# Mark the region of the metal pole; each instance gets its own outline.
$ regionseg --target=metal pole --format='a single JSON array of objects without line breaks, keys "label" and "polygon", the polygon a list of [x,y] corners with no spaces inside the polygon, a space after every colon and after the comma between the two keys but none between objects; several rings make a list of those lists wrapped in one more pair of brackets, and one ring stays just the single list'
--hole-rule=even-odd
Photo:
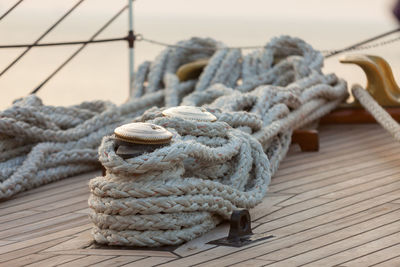
[{"label": "metal pole", "polygon": [[[134,71],[134,45],[130,45],[129,48],[129,96],[132,96],[133,94]],[[129,22],[129,32],[134,34],[134,30],[133,11],[133,1],[135,0],[128,0],[129,8],[129,14],[128,18]]]}]

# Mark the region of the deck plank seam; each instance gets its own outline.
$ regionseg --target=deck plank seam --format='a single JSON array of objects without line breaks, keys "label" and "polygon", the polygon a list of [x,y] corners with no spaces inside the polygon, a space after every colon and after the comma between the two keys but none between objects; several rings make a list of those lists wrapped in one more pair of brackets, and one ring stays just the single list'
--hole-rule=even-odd
[{"label": "deck plank seam", "polygon": [[[367,256],[371,254],[373,254],[380,251],[387,249],[391,247],[396,246],[400,244],[400,242],[393,244],[389,246],[381,248],[375,251],[370,252],[366,254],[356,257],[344,262],[343,262],[339,264],[344,264],[348,262],[350,262],[357,259]],[[382,261],[380,263],[383,262],[384,262],[391,259],[386,259],[388,260]],[[377,264],[369,265],[371,266],[379,264],[379,263],[375,263]],[[394,258],[399,257],[396,255],[395,257],[391,257]],[[396,233],[392,233],[392,235],[395,234],[397,234]],[[369,241],[371,242],[375,241],[374,239],[373,241]],[[399,232],[396,232],[399,233],[400,233],[400,230]],[[359,245],[360,246],[364,244]],[[378,240],[381,238],[377,239]],[[369,243],[368,241],[367,243]]]},{"label": "deck plank seam", "polygon": [[[284,181],[280,183],[271,183],[273,184],[270,184],[275,186],[284,183],[290,182],[295,180],[306,179],[310,176],[317,176],[322,173],[328,173],[332,176],[327,176],[318,180],[322,180],[334,177],[338,175],[338,174],[333,173],[329,173],[337,169],[337,166],[333,166],[331,170],[326,168],[316,171],[315,170],[311,173],[307,173],[301,174],[289,180]],[[366,165],[366,162],[362,162],[358,164],[352,164],[348,166],[340,166],[343,167],[356,166],[355,168],[345,172],[339,174],[342,175],[346,175],[366,169],[364,165]],[[375,161],[371,164],[368,165],[367,169],[379,169],[380,166],[384,164],[390,164],[394,162],[399,160],[395,158],[391,160],[382,160],[382,162],[376,161]],[[277,179],[286,177],[287,176],[293,175],[292,173],[288,174],[277,176],[271,179],[277,178]],[[388,158],[399,154],[399,151],[396,151],[391,154],[387,156]],[[300,185],[303,185],[308,184],[309,182],[305,183]],[[279,193],[279,191],[275,191],[273,192]],[[283,189],[287,191],[288,188]]]},{"label": "deck plank seam", "polygon": [[379,265],[386,262],[390,261],[394,259],[397,259],[398,257],[400,263],[400,255],[394,255],[396,256],[387,259],[383,261],[370,265],[368,266],[370,267]]},{"label": "deck plank seam", "polygon": [[[400,233],[400,230],[399,232],[393,233],[388,234],[380,237],[380,238],[373,240],[357,245],[353,247],[347,248],[347,249],[336,252],[315,260],[299,265],[299,267],[302,266],[306,265],[331,256],[336,255],[345,251],[348,250],[358,247],[362,246],[369,243],[389,236],[392,235]],[[380,228],[383,226],[389,225],[400,221],[400,219],[395,221],[394,221],[380,226],[361,233],[356,235],[350,236],[341,240],[336,241],[311,250],[307,251],[308,252],[336,243],[359,235],[364,234],[367,232],[375,230]],[[369,253],[365,254],[359,257],[354,258],[348,261],[340,263],[341,264],[348,262],[355,259],[363,257],[372,253],[374,253],[380,250],[382,249],[380,249]],[[301,253],[287,258],[287,259],[300,255],[305,253]],[[383,248],[384,249],[391,247],[393,245]],[[400,244],[400,243],[396,243],[395,245]],[[279,260],[282,261],[284,260]]]},{"label": "deck plank seam", "polygon": [[[275,191],[271,191],[271,192],[276,193],[291,193],[289,192],[282,192],[289,189],[290,189],[304,186],[319,182],[325,181],[330,179],[334,179],[338,176],[337,174],[333,174],[332,176],[323,177],[323,178],[310,181],[307,181],[303,183],[294,185],[295,186],[290,186],[280,190]],[[380,164],[381,165],[374,165],[369,168],[360,168],[360,169],[365,170],[367,169],[371,171],[381,170],[381,169],[382,165],[390,164],[394,162],[398,161],[398,159],[393,159]],[[341,173],[340,175],[348,175],[358,171],[359,169],[355,169],[345,173]],[[361,178],[363,177],[361,176],[356,176],[350,179],[351,180]],[[312,174],[312,176],[316,176],[322,172],[317,172]],[[302,176],[304,177],[300,177],[297,179],[307,179],[307,176]],[[279,183],[281,184],[286,183],[292,181],[288,181],[286,182]],[[272,184],[274,186],[279,184],[273,184]],[[344,182],[342,181],[341,181],[337,183]],[[384,170],[382,170],[382,171],[386,171]],[[345,180],[348,181],[350,180]]]},{"label": "deck plank seam", "polygon": [[[377,147],[361,150],[357,150],[351,153],[346,153],[338,157],[332,157],[317,161],[310,162],[309,161],[307,165],[314,168],[318,167],[322,167],[328,163],[332,165],[337,164],[335,165],[340,165],[341,163],[349,161],[349,158],[354,160],[354,156],[358,155],[363,158],[370,159],[368,158],[372,158],[377,155],[371,155],[371,153],[382,154],[386,157],[394,154],[398,154],[398,149],[393,149],[393,144],[389,142],[385,144]],[[285,173],[281,175],[288,175],[296,173],[296,168],[300,164],[294,164],[295,163],[300,163],[296,160],[293,164],[293,166],[285,166],[285,169],[280,171]],[[316,152],[315,156],[321,156],[322,153]],[[370,153],[364,153],[369,151]]]},{"label": "deck plank seam", "polygon": [[[353,185],[345,187],[347,188],[342,188],[325,193],[320,195],[314,196],[311,198],[324,198],[324,196],[334,193],[335,193],[352,188],[358,187],[362,185],[365,185],[371,183],[371,181],[366,181]],[[327,187],[331,187],[346,182],[357,179],[361,178],[363,177],[356,177],[351,179],[342,181],[335,182],[331,184],[326,185],[306,191],[299,193],[294,193],[292,194],[300,195],[309,192],[315,191],[319,191]],[[392,176],[400,174],[400,170],[397,172],[388,174],[381,176],[376,176],[370,179],[376,178],[380,178],[378,179],[382,180],[386,178],[391,178]],[[287,205],[281,207],[287,207],[309,200],[310,198],[304,200]],[[397,182],[399,181],[393,181],[391,182],[385,183],[379,186],[386,186]],[[333,199],[337,200],[339,198],[335,198],[325,197],[325,199]]]},{"label": "deck plank seam", "polygon": [[[363,177],[355,177],[350,179],[345,180],[341,180],[333,183],[318,187],[314,188],[310,190],[298,193],[292,193],[291,194],[296,194],[297,195],[303,194],[308,192],[320,190],[326,187],[328,187],[336,185],[353,180],[357,180]],[[357,184],[349,186],[343,189],[343,188],[331,191],[328,193],[319,196],[323,196],[349,189],[350,188],[354,188],[363,185],[371,183],[371,181],[364,181],[366,182],[361,182]],[[400,174],[400,170],[393,173],[385,174],[383,176],[379,176],[379,180],[380,179],[390,178],[391,176]],[[328,178],[328,179],[324,179],[316,180],[315,183],[321,182],[325,180],[329,180],[329,179],[336,180],[333,178]],[[303,184],[299,186],[290,187],[293,188],[300,187],[305,185],[307,184]],[[289,204],[291,205],[287,205],[287,208],[288,207],[295,204]],[[374,177],[370,178],[374,180]],[[307,183],[308,185],[313,183]],[[382,186],[386,185],[387,184],[383,184]],[[280,192],[275,192],[278,193],[282,193]],[[393,183],[396,182],[395,180]],[[290,194],[288,193],[285,194]],[[327,198],[330,199],[332,198]]]},{"label": "deck plank seam", "polygon": [[[66,224],[70,222],[72,222],[76,220],[81,220],[86,217],[88,216],[84,214],[81,215],[77,214],[78,215],[76,218],[68,219],[64,221],[61,221],[57,223],[49,225],[36,229],[30,230],[32,231],[20,232],[19,232],[15,234],[17,235],[29,233],[38,231],[39,230],[45,228],[54,227]],[[33,224],[39,224],[44,221],[51,220],[55,218],[57,218],[65,216],[67,214],[63,214],[58,216],[36,222]],[[7,229],[3,231],[0,231],[0,236],[6,232],[10,230],[10,228]],[[7,235],[4,237],[0,237],[3,238],[11,238],[15,235]],[[29,224],[30,223],[23,225],[17,227],[23,227]]]},{"label": "deck plank seam", "polygon": [[[21,248],[13,250],[11,251],[16,251],[31,247],[41,244],[51,241],[59,239],[61,239],[69,237],[65,242],[70,240],[73,239],[75,234],[77,235],[86,231],[90,230],[90,228],[89,228],[77,232],[77,233],[72,234],[63,236],[60,237],[60,236],[44,240],[41,242],[37,243]],[[25,240],[21,240],[23,241],[17,241],[11,244],[23,243],[27,241]],[[6,254],[10,252],[10,251],[8,252],[0,253],[0,256],[4,254]],[[46,249],[40,252],[46,253],[48,252],[44,251],[48,249]],[[50,235],[54,234],[53,232],[52,234],[48,234]]]},{"label": "deck plank seam", "polygon": [[[310,162],[318,166],[322,165],[318,162],[314,160],[324,158],[324,161],[341,162],[343,157],[349,157],[349,155],[361,155],[367,157],[371,155],[371,151],[378,153],[389,152],[393,149],[393,140],[388,140],[377,143],[375,143],[373,147],[348,147],[348,143],[342,150],[341,147],[332,147],[332,152],[330,147],[325,147],[325,150],[322,150],[308,154],[307,153],[308,157],[305,157],[303,152],[293,155],[288,154],[288,156],[282,162],[282,166],[285,168],[280,171],[292,168],[300,164],[306,164]],[[394,150],[399,150],[396,146]],[[336,157],[331,157],[334,155]]]},{"label": "deck plank seam", "polygon": [[[194,266],[198,265],[203,264],[210,261],[219,259],[251,248],[258,247],[270,242],[275,242],[284,238],[288,238],[293,234],[287,234],[289,235],[280,236],[280,237],[264,241],[258,242],[252,245],[249,245],[239,249],[235,250],[232,252],[204,261],[197,263]],[[307,239],[300,242],[298,243],[301,243],[309,241],[313,239],[318,238],[331,233],[359,224],[370,220],[376,218],[398,211],[398,209],[394,210],[365,220],[340,228],[336,229],[336,230],[319,235],[312,238]],[[313,229],[317,227],[320,227],[324,225],[329,224],[338,220],[354,215],[355,214],[352,214],[339,219],[324,223],[295,233],[299,233]],[[214,249],[215,247],[214,248],[210,248],[190,255],[191,256],[205,252]],[[257,257],[269,254],[278,251],[283,248],[279,248],[279,249],[274,250],[267,253],[258,255]],[[362,211],[358,212],[359,213]],[[236,262],[239,263],[241,262]]]},{"label": "deck plank seam", "polygon": [[[344,227],[333,230],[335,231],[327,232],[326,233],[307,239],[303,240],[295,244],[297,245],[318,238],[322,237],[329,234],[357,225],[388,214],[398,211],[400,209],[396,209],[394,210],[386,213],[373,217],[367,219],[353,224],[348,225]],[[339,240],[329,243],[323,246],[307,251],[300,253],[284,259],[276,261],[277,262],[285,260],[305,253],[326,246],[349,238],[352,237],[352,236]],[[383,226],[391,224],[400,221],[400,219],[393,222],[393,221],[389,223],[381,225],[378,227],[373,228],[353,236],[360,235],[360,234],[371,231],[375,229],[381,228]],[[296,232],[296,234],[318,227],[321,227],[322,225],[332,223],[330,222],[328,223],[320,224],[320,225],[307,229],[306,229]],[[270,251],[267,253],[258,255],[257,257],[264,256],[273,253],[282,249],[284,248],[280,248],[275,250]],[[291,234],[283,236],[282,236],[276,239],[271,240],[271,242],[275,242],[276,240],[280,240],[284,238],[287,238],[291,236]],[[237,251],[234,252],[220,257],[219,258],[221,258],[234,253],[235,253],[239,252]],[[243,249],[238,251],[243,251],[244,250],[248,248]],[[266,243],[268,242],[264,242],[264,244]]]},{"label": "deck plank seam", "polygon": [[[66,208],[70,207],[75,206],[78,204],[76,203],[65,206],[56,208],[51,210],[45,211],[36,211],[39,213],[29,215],[15,219],[9,220],[10,221],[5,221],[0,223],[0,226],[6,223],[8,224],[13,222],[14,221],[25,219],[28,220],[33,218],[31,217],[37,216],[43,214],[50,213],[56,211],[57,211],[62,208]],[[41,220],[35,221],[28,221],[24,224],[21,224],[17,226],[23,226],[29,224],[43,221],[49,219],[49,218],[46,218]],[[76,213],[74,212],[81,210],[79,209],[75,210],[77,211],[72,211],[62,212],[56,215],[59,216],[64,215],[72,213]],[[3,229],[5,228],[1,229],[4,230],[8,229],[9,228]],[[51,217],[51,218],[55,218],[53,217],[55,216]]]},{"label": "deck plank seam", "polygon": [[[33,193],[29,195],[24,195],[22,196],[18,194],[16,197],[8,200],[2,201],[0,201],[0,207],[3,203],[5,206],[0,208],[0,209],[12,207],[38,200],[58,195],[63,193],[73,191],[71,190],[82,188],[82,184],[76,183],[71,182],[72,186],[73,187],[66,186],[64,190],[63,188],[61,191],[54,192],[48,195],[38,194],[36,194],[41,192],[33,192]],[[32,196],[37,195],[37,198],[30,199],[30,198],[26,200],[24,197],[31,196],[32,195]],[[41,189],[46,186],[45,184],[45,186],[36,188],[37,189]],[[53,183],[47,184],[47,185],[51,185],[57,182]],[[87,189],[89,192],[89,188],[87,185]],[[57,187],[53,188],[56,189],[60,189]],[[26,192],[30,192],[29,189],[28,191],[24,191]],[[68,178],[64,179],[68,181]],[[87,182],[89,181],[85,181],[85,185]],[[17,203],[13,203],[13,201],[15,202]],[[24,201],[22,202],[19,201]]]},{"label": "deck plank seam", "polygon": [[[368,147],[364,147],[360,149],[353,146],[349,148],[348,146],[348,142],[352,143],[356,142],[362,144],[366,142],[372,143],[370,142],[379,141],[373,144],[381,146],[388,144],[393,144],[393,140],[389,138],[383,138],[378,135],[371,140],[369,139],[360,139],[352,138],[346,142],[341,140],[340,144],[328,144],[321,142],[322,149],[316,153],[310,153],[310,155],[316,156],[323,155],[330,156],[332,151],[336,151],[340,155],[346,155],[345,151],[354,151],[354,153],[361,152],[367,152],[372,148]],[[285,158],[285,164],[292,163],[304,158],[304,154],[301,152],[300,154],[294,155],[289,158]],[[340,148],[345,148],[350,149],[344,151]]]},{"label": "deck plank seam", "polygon": [[[366,193],[366,192],[375,190],[377,189],[369,189],[371,190],[366,190],[350,196],[344,197],[346,198],[336,199],[331,199],[333,200],[325,203],[324,203],[299,211],[277,218],[264,222],[263,221],[260,225],[264,223],[275,221],[298,213],[303,212],[320,207],[324,205],[330,204],[337,201],[347,198],[353,197],[359,194]],[[317,216],[323,215],[340,209],[341,209],[349,207],[356,204],[376,198],[381,196],[385,194],[386,195],[400,190],[400,189],[394,189],[394,190],[386,192],[382,194],[369,198],[364,199],[357,202],[355,202],[346,206],[341,207],[337,209],[331,210],[328,212],[316,215],[307,219],[318,217]],[[259,222],[259,220],[267,216],[272,214],[278,211],[275,211],[271,213],[261,217],[256,220],[255,221],[255,222]],[[307,200],[286,206],[284,207],[290,207],[290,206],[299,204],[310,200],[308,198]],[[392,184],[393,183],[389,183],[388,185]],[[299,221],[295,223],[302,222],[300,221]],[[392,182],[395,183],[397,182]]]}]

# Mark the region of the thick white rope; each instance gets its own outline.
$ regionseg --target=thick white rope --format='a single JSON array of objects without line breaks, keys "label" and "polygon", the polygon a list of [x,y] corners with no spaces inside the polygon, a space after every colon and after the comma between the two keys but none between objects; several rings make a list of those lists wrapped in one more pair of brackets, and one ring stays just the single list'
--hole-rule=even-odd
[{"label": "thick white rope", "polygon": [[375,119],[381,126],[391,134],[396,141],[400,142],[400,125],[372,98],[368,91],[363,88],[359,85],[355,84],[352,88],[352,93],[354,96],[360,103]]},{"label": "thick white rope", "polygon": [[[347,96],[345,82],[332,75],[323,75],[320,71],[322,62],[317,53],[297,39],[280,38],[273,41],[282,42],[282,49],[269,49],[246,56],[243,65],[236,67],[240,54],[236,51],[220,50],[213,56],[197,82],[194,92],[183,98],[181,105],[203,106],[217,117],[217,122],[198,122],[161,116],[164,108],[152,108],[133,121],[148,122],[163,126],[175,134],[169,146],[126,160],[116,155],[116,142],[112,136],[105,138],[99,150],[100,161],[106,169],[106,175],[91,180],[90,215],[95,226],[93,232],[94,239],[100,243],[112,245],[147,246],[176,245],[192,239],[210,230],[223,219],[227,219],[235,208],[251,208],[261,202],[266,193],[269,182],[287,151],[290,144],[292,131],[317,119],[329,112]],[[284,48],[284,42],[289,42],[291,48],[296,47],[302,51],[300,55],[290,56]],[[177,83],[174,72],[169,72],[167,80]],[[273,64],[275,56],[281,59],[278,64]],[[243,80],[243,84],[236,83],[240,76]],[[238,75],[236,69],[242,69],[242,75]]]},{"label": "thick white rope", "polygon": [[[346,83],[335,76],[322,74],[323,55],[300,39],[284,36],[274,39],[262,49],[243,56],[240,50],[223,49],[223,45],[211,39],[192,38],[162,52],[152,63],[146,62],[139,67],[134,85],[134,97],[120,107],[101,101],[89,102],[67,108],[44,106],[36,96],[30,96],[18,101],[10,108],[0,113],[0,199],[8,198],[19,192],[62,178],[97,168],[97,148],[103,136],[109,136],[116,127],[132,121],[148,121],[165,127],[174,133],[173,142],[169,146],[135,158],[123,160],[115,154],[115,143],[112,137],[105,137],[99,150],[100,160],[107,170],[106,175],[92,180],[90,184],[92,194],[89,201],[94,228],[94,239],[100,243],[120,245],[155,246],[180,243],[194,238],[214,227],[222,218],[228,218],[233,209],[254,207],[265,195],[269,181],[287,152],[293,130],[316,120],[330,111],[347,96]],[[160,116],[163,109],[178,105],[204,106],[219,119],[213,123],[197,123]],[[180,82],[175,73],[181,65],[203,58],[210,58],[209,62],[198,79]]]}]

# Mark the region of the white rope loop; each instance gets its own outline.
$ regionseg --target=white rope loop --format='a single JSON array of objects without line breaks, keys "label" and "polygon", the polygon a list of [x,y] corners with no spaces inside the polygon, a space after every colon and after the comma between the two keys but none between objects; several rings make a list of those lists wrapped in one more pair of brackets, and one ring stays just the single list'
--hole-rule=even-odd
[{"label": "white rope loop", "polygon": [[361,104],[376,120],[383,128],[389,132],[396,141],[400,142],[400,125],[374,100],[367,90],[363,89],[360,85],[355,84],[352,88],[352,92],[354,96]]}]

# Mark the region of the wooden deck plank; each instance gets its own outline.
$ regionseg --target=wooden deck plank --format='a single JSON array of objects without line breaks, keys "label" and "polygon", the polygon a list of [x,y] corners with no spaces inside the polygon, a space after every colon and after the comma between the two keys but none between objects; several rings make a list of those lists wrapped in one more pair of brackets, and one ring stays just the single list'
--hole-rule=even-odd
[{"label": "wooden deck plank", "polygon": [[[365,172],[365,169],[370,169],[370,171],[374,171],[385,168],[380,165],[388,165],[388,167],[399,168],[395,161],[397,156],[400,150],[396,150],[391,152],[384,156],[377,158],[372,157],[368,160],[356,160],[352,161],[344,160],[341,165],[324,165],[319,168],[312,168],[305,170],[301,172],[289,174],[285,176],[277,176],[283,178],[289,178],[284,180],[280,178],[280,183],[279,185],[274,183],[271,186],[271,192],[280,192],[285,193],[285,191],[296,186],[302,186],[310,183],[316,181],[320,181],[324,179],[335,177],[340,177],[343,175],[356,174],[359,172]],[[286,192],[289,193],[297,193],[295,192]],[[304,188],[296,188],[301,190]],[[280,184],[284,182],[287,182],[284,184]]]},{"label": "wooden deck plank", "polygon": [[[363,222],[367,222],[373,219],[396,211],[400,212],[398,205],[386,204],[386,205],[378,207],[372,210],[368,210],[358,214],[353,214],[348,217],[341,218],[335,221],[327,221],[321,223],[315,227],[310,227],[306,224],[300,225],[295,224],[293,227],[299,228],[294,231],[288,231],[289,233],[285,235],[284,232],[278,234],[276,231],[269,231],[269,233],[276,235],[276,238],[271,240],[257,243],[242,248],[216,247],[200,253],[174,261],[164,266],[177,266],[173,264],[180,264],[186,266],[191,264],[208,263],[211,267],[214,262],[209,260],[217,258],[215,261],[217,266],[227,265],[254,258],[265,254],[269,252],[276,251],[310,239],[325,235],[329,233],[333,233],[341,229]],[[257,227],[254,232],[260,233]]]},{"label": "wooden deck plank", "polygon": [[324,198],[312,198],[314,199],[307,200],[293,205],[282,207],[281,208],[280,203],[275,204],[278,207],[280,207],[280,209],[269,212],[267,215],[259,218],[258,217],[256,221],[260,221],[265,222],[269,221],[275,218],[283,217],[296,213],[320,206],[324,204],[332,201],[332,199]]},{"label": "wooden deck plank", "polygon": [[294,193],[307,191],[309,189],[314,189],[318,187],[318,183],[327,180],[332,183],[336,178],[338,182],[344,181],[344,177],[351,178],[356,178],[361,177],[366,174],[367,169],[371,173],[382,171],[386,169],[391,168],[398,171],[399,167],[396,163],[396,152],[385,159],[374,160],[372,164],[371,161],[352,163],[345,162],[341,165],[336,165],[330,171],[327,167],[326,170],[315,170],[311,169],[305,172],[300,172],[297,174],[292,175],[291,179],[285,180],[281,180],[278,184],[274,179],[272,183],[270,191],[277,193]]},{"label": "wooden deck plank", "polygon": [[88,218],[84,216],[71,220],[65,221],[59,224],[53,225],[50,226],[45,228],[41,228],[40,230],[31,231],[22,233],[23,234],[18,234],[11,237],[10,236],[10,240],[20,241],[27,240],[38,237],[66,230],[79,226],[84,225],[90,222]]},{"label": "wooden deck plank", "polygon": [[84,174],[77,176],[68,178],[38,187],[25,192],[20,193],[13,198],[5,201],[0,202],[0,209],[17,205],[24,203],[28,203],[32,201],[52,196],[59,194],[64,194],[73,191],[77,189],[86,188],[89,192],[88,185],[88,181],[92,178],[99,173],[97,172],[91,173]]},{"label": "wooden deck plank", "polygon": [[23,233],[40,230],[41,229],[61,224],[65,224],[66,222],[71,221],[75,219],[86,218],[86,215],[82,214],[66,214],[58,216],[52,218],[41,221],[34,223],[28,224],[1,231],[0,232],[0,238],[3,239],[9,239],[14,236],[19,235]]},{"label": "wooden deck plank", "polygon": [[[398,233],[392,235],[386,236],[370,242],[361,246],[355,247],[342,252],[336,255],[331,256],[322,260],[314,262],[308,266],[321,266],[320,263],[326,266],[330,265],[334,265],[340,262],[340,265],[347,266],[368,266],[376,264],[387,261],[395,256],[400,254],[400,234]],[[361,255],[356,259],[354,259],[354,255]]]},{"label": "wooden deck plank", "polygon": [[28,265],[24,266],[31,267],[39,267],[56,266],[62,264],[81,258],[86,257],[83,255],[66,255],[56,256],[48,254],[33,254],[35,255],[42,256],[46,256],[46,259],[45,259],[38,261],[32,261],[32,263]]},{"label": "wooden deck plank", "polygon": [[178,258],[175,254],[167,251],[145,250],[136,250],[132,249],[132,250],[119,249],[76,249],[72,250],[54,251],[45,251],[46,253],[50,253],[56,255],[93,255],[116,256],[133,256],[154,257],[168,257],[172,259]]},{"label": "wooden deck plank", "polygon": [[[0,255],[25,248],[28,248],[34,245],[38,244],[57,239],[60,239],[64,237],[68,237],[72,238],[74,234],[76,234],[88,229],[92,227],[92,226],[93,225],[89,224],[88,225],[84,225],[72,228],[54,233],[48,235],[42,236],[28,240],[21,241],[19,242],[15,242],[11,244],[0,247]],[[59,242],[57,244],[61,243],[63,242]]]},{"label": "wooden deck plank", "polygon": [[310,219],[315,220],[315,217],[324,218],[328,216],[330,219],[342,217],[348,215],[380,205],[384,203],[390,202],[398,198],[400,187],[400,181],[395,183],[387,185],[385,188],[383,187],[372,190],[370,190],[344,198],[328,202],[319,206],[286,215],[282,216],[281,212],[283,209],[279,210],[264,217],[257,221],[263,223],[260,227],[268,229],[277,229],[288,225],[292,225],[304,221],[310,221]]},{"label": "wooden deck plank", "polygon": [[[343,190],[351,191],[347,193],[352,194],[375,188],[396,182],[400,179],[400,169],[390,167],[386,168],[387,164],[382,164],[381,166],[384,170],[372,172],[368,167],[362,171],[358,172],[356,178],[353,173],[334,179],[327,179],[306,185],[307,189],[299,189],[289,190],[289,192],[298,191],[297,195],[281,203],[280,206],[287,206],[318,197],[325,197],[329,194],[331,199],[334,193]],[[342,193],[342,198],[348,195]]]},{"label": "wooden deck plank", "polygon": [[8,215],[6,216],[1,216],[0,219],[0,224],[11,221],[20,219],[21,218],[27,217],[31,215],[39,213],[39,212],[32,210],[22,210],[24,211],[19,211]]},{"label": "wooden deck plank", "polygon": [[278,205],[288,199],[294,196],[292,195],[294,194],[282,194],[268,193],[268,201],[264,201],[249,211],[251,216],[251,220],[255,221],[260,218],[265,216],[279,208]]},{"label": "wooden deck plank", "polygon": [[[400,214],[400,210],[396,210],[396,211],[380,216],[346,227],[342,228],[330,233],[313,238],[303,242],[298,242],[287,248],[279,250],[261,257],[260,258],[267,260],[272,260],[276,261],[302,254],[303,255],[310,250],[314,256],[314,249],[320,249],[329,250],[334,246],[339,247],[345,247],[351,245],[350,237],[355,236],[358,243],[360,242],[362,234],[368,231],[372,231],[368,234],[368,238],[376,237],[376,235],[371,234],[374,229],[375,233],[381,233],[381,235],[393,232],[390,231],[396,231],[395,229],[398,224],[397,219]],[[387,225],[390,225],[389,229],[385,231]],[[328,246],[329,244],[333,244],[333,246]],[[343,240],[345,242],[337,242]],[[319,266],[325,266],[323,264]]]},{"label": "wooden deck plank", "polygon": [[[103,261],[99,263],[96,263],[96,267],[110,267],[110,266],[114,267],[126,265],[126,264],[134,262],[144,258],[145,257],[135,256],[117,256],[119,257],[112,258],[108,260]],[[139,266],[138,264],[137,266]]]},{"label": "wooden deck plank", "polygon": [[203,236],[179,247],[173,253],[166,251],[106,249],[91,249],[92,238],[90,232],[91,225],[87,216],[88,181],[100,172],[92,173],[56,182],[21,194],[17,197],[5,202],[0,202],[0,263],[16,265],[30,263],[34,266],[72,265],[81,266],[89,265],[126,266],[185,266],[198,264],[206,266],[223,266],[228,265],[247,266],[263,266],[267,265],[288,266],[306,263],[323,266],[338,264],[342,266],[360,266],[371,262],[394,267],[400,260],[396,253],[398,249],[398,223],[395,218],[400,218],[400,167],[397,155],[400,151],[400,147],[378,125],[326,125],[321,128],[321,152],[301,154],[295,146],[281,165],[271,184],[267,197],[260,205],[250,211],[255,233],[272,233],[274,238],[238,248],[210,245],[206,242],[228,235],[228,224],[221,225]]},{"label": "wooden deck plank", "polygon": [[92,266],[96,265],[102,262],[115,257],[116,256],[103,256],[95,255],[86,256],[86,257],[75,259],[77,260],[70,261],[66,263],[57,266],[68,267],[75,267],[80,266],[78,267]]},{"label": "wooden deck plank", "polygon": [[174,253],[180,256],[185,257],[193,254],[198,253],[211,248],[216,247],[216,245],[206,244],[210,241],[225,237],[228,235],[229,231],[229,223],[223,223],[216,228],[196,239],[188,242],[184,244],[175,250],[174,249]]},{"label": "wooden deck plank", "polygon": [[339,165],[345,163],[350,164],[354,164],[354,163],[383,158],[383,157],[394,154],[396,151],[400,151],[400,146],[393,145],[392,140],[384,140],[378,144],[372,147],[368,147],[364,150],[360,149],[357,149],[353,152],[349,152],[348,150],[342,151],[343,155],[335,155],[332,153],[330,153],[331,157],[327,157],[323,159],[307,162],[307,164],[301,164],[295,160],[294,165],[283,168],[278,172],[280,177],[288,176],[291,174],[297,174],[301,171],[305,171],[328,170],[335,167],[335,165]]},{"label": "wooden deck plank", "polygon": [[[348,153],[352,153],[360,151],[366,152],[370,147],[374,147],[388,143],[394,141],[389,138],[383,138],[379,135],[368,133],[367,137],[361,137],[357,135],[350,135],[346,138],[347,137],[340,136],[340,138],[335,139],[335,143],[330,142],[333,140],[326,141],[320,140],[320,148],[319,152],[312,152],[304,153],[299,150],[293,153],[282,162],[284,168],[292,166],[297,162],[308,163],[312,162],[320,157],[325,158],[334,155],[335,157],[344,155]],[[366,135],[367,134],[364,130],[363,134]],[[337,132],[335,136],[338,136]],[[370,146],[366,145],[370,143]],[[304,157],[305,154],[308,157]],[[307,160],[311,158],[311,161]]]},{"label": "wooden deck plank", "polygon": [[[388,246],[394,243],[398,243],[400,237],[398,223],[396,222],[373,229],[367,234],[358,234],[350,238],[345,239],[340,242],[336,242],[327,246],[322,242],[317,249],[288,258],[270,265],[271,266],[289,266],[306,264],[309,266],[330,266],[339,265],[347,259],[354,257],[354,255],[364,255],[377,249],[374,245],[378,243],[379,247],[384,246],[382,247]],[[365,243],[370,242],[370,247],[372,243],[372,249],[365,246],[361,246],[361,252],[357,246]],[[386,234],[390,235],[381,239],[377,239]],[[273,255],[265,256],[266,258],[273,257]],[[329,237],[325,239],[330,241]]]},{"label": "wooden deck plank", "polygon": [[[50,255],[40,254],[31,254],[29,255],[24,256],[2,263],[0,263],[0,267],[8,267],[13,266],[11,267],[27,266],[27,265],[31,266],[31,264],[40,261],[45,260],[54,256]],[[40,265],[43,266],[45,265]]]},{"label": "wooden deck plank", "polygon": [[[376,264],[375,267],[389,267],[400,266],[400,256],[395,256],[387,260]],[[350,263],[346,265],[350,267],[353,266]],[[398,255],[398,252],[395,252],[397,253],[393,255]],[[357,266],[357,264],[353,265],[356,266]]]},{"label": "wooden deck plank", "polygon": [[268,261],[259,259],[251,259],[249,260],[235,264],[229,266],[234,267],[239,267],[243,266],[250,267],[256,267],[267,266],[265,265],[273,263],[272,261]]},{"label": "wooden deck plank", "polygon": [[[53,218],[60,215],[69,214],[84,208],[87,204],[87,201],[85,201],[57,209],[46,212],[39,212],[35,211],[31,212],[21,212],[15,213],[8,216],[4,218],[13,218],[5,223],[0,223],[0,229],[5,230],[16,227],[34,223]],[[14,214],[19,214],[16,220]],[[23,218],[22,215],[26,215]]]},{"label": "wooden deck plank", "polygon": [[68,240],[68,237],[64,237],[62,238],[56,239],[38,244],[31,246],[22,248],[18,250],[14,250],[6,253],[2,253],[0,256],[0,263],[4,263],[21,257],[37,253],[55,245],[61,242]]},{"label": "wooden deck plank", "polygon": [[83,194],[86,194],[90,191],[86,188],[80,188],[72,191],[68,194],[57,194],[31,201],[13,206],[5,207],[4,203],[0,203],[0,216],[8,215],[9,214],[20,211],[29,209],[33,209],[39,207],[43,205],[50,204],[59,201],[61,201],[80,196]]},{"label": "wooden deck plank", "polygon": [[168,262],[172,260],[172,258],[166,257],[150,257],[137,261],[133,262],[129,264],[123,265],[125,267],[144,267],[157,266],[163,263]]},{"label": "wooden deck plank", "polygon": [[0,246],[2,246],[10,244],[15,242],[16,241],[8,240],[0,240]]}]

